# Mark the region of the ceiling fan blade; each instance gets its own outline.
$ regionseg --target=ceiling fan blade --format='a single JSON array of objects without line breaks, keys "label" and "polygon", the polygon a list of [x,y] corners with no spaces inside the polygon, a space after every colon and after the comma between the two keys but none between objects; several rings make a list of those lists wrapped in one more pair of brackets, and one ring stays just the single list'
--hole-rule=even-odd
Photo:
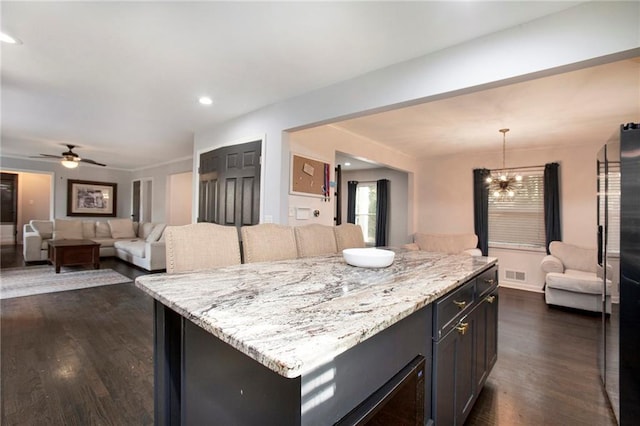
[{"label": "ceiling fan blade", "polygon": [[32,156],[29,158],[40,158],[42,157],[53,158],[60,159],[65,157],[55,155],[45,154],[39,154],[39,156]]},{"label": "ceiling fan blade", "polygon": [[100,166],[106,166],[106,164],[99,163],[93,160],[89,159],[86,159],[84,158],[79,161]]}]

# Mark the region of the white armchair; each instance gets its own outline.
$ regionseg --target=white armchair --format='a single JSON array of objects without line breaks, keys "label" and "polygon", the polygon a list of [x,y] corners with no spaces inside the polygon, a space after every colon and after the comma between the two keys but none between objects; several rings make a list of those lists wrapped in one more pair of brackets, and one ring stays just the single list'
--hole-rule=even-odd
[{"label": "white armchair", "polygon": [[[598,312],[602,312],[602,294],[603,290],[602,269],[597,263],[597,251],[593,249],[580,247],[558,241],[552,241],[549,248],[551,254],[544,257],[541,263],[542,270],[546,273],[545,282],[545,300],[547,304]],[[606,312],[611,313],[611,281],[607,279],[606,290]],[[607,271],[609,275],[612,267],[608,266]]]}]

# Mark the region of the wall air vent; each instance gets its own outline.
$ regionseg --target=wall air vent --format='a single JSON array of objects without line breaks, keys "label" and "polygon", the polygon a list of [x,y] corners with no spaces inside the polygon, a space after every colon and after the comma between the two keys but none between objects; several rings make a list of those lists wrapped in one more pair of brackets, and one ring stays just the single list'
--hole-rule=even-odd
[{"label": "wall air vent", "polygon": [[506,280],[524,282],[526,282],[526,273],[521,271],[505,270],[505,276]]}]

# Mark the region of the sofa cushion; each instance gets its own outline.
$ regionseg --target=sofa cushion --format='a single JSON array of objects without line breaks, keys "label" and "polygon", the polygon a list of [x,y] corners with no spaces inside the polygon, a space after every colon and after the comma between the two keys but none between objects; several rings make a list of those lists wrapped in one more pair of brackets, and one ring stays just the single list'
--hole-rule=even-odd
[{"label": "sofa cushion", "polygon": [[98,238],[111,238],[111,232],[109,224],[106,222],[96,222],[96,232],[95,237]]},{"label": "sofa cushion", "polygon": [[83,239],[83,228],[82,221],[78,220],[56,219],[55,218],[55,222],[53,234],[53,240],[68,239]]},{"label": "sofa cushion", "polygon": [[[588,272],[570,269],[566,269],[564,273],[558,273],[554,272],[546,274],[546,287],[579,293],[597,294],[601,294],[602,290],[602,279],[598,278],[595,273]],[[610,294],[611,290],[611,281],[607,279],[607,285],[606,294]]]},{"label": "sofa cushion", "polygon": [[[123,241],[122,240],[110,238],[93,238],[92,241],[93,241],[100,244],[101,248],[106,247],[114,247],[115,242],[119,241]],[[138,240],[133,240],[136,241]]]},{"label": "sofa cushion", "polygon": [[146,239],[153,230],[156,225],[157,224],[155,224],[151,222],[145,222],[140,224],[137,236],[142,239]]},{"label": "sofa cushion", "polygon": [[143,258],[145,257],[145,249],[146,243],[142,240],[138,240],[128,241],[119,240],[114,243],[114,247],[119,250],[125,251],[131,255],[136,257]]},{"label": "sofa cushion", "polygon": [[151,233],[147,236],[145,241],[148,242],[154,242],[159,240],[163,233],[166,227],[166,224],[162,223],[160,223],[155,225]]},{"label": "sofa cushion", "polygon": [[39,234],[42,239],[51,239],[53,235],[53,221],[45,220],[31,220],[29,223],[32,228]]},{"label": "sofa cushion", "polygon": [[132,220],[129,218],[125,218],[121,219],[115,219],[107,220],[111,231],[111,236],[116,239],[125,238],[134,238],[137,236],[135,234]]},{"label": "sofa cushion", "polygon": [[83,232],[83,238],[87,239],[91,239],[95,237],[96,235],[96,228],[95,221],[91,220],[84,220],[83,222],[82,220]]}]

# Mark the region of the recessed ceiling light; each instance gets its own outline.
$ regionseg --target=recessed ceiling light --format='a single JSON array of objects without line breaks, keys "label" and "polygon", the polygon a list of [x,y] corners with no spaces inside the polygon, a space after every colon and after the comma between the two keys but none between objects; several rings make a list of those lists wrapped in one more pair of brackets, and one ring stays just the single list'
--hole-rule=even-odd
[{"label": "recessed ceiling light", "polygon": [[213,101],[210,97],[206,96],[201,96],[198,100],[200,104],[205,105],[210,105],[214,102]]},{"label": "recessed ceiling light", "polygon": [[18,39],[7,34],[3,32],[0,32],[0,41],[5,43],[12,44],[22,44],[22,42]]},{"label": "recessed ceiling light", "polygon": [[345,161],[344,166],[349,166],[352,164],[350,162],[346,162]]}]

